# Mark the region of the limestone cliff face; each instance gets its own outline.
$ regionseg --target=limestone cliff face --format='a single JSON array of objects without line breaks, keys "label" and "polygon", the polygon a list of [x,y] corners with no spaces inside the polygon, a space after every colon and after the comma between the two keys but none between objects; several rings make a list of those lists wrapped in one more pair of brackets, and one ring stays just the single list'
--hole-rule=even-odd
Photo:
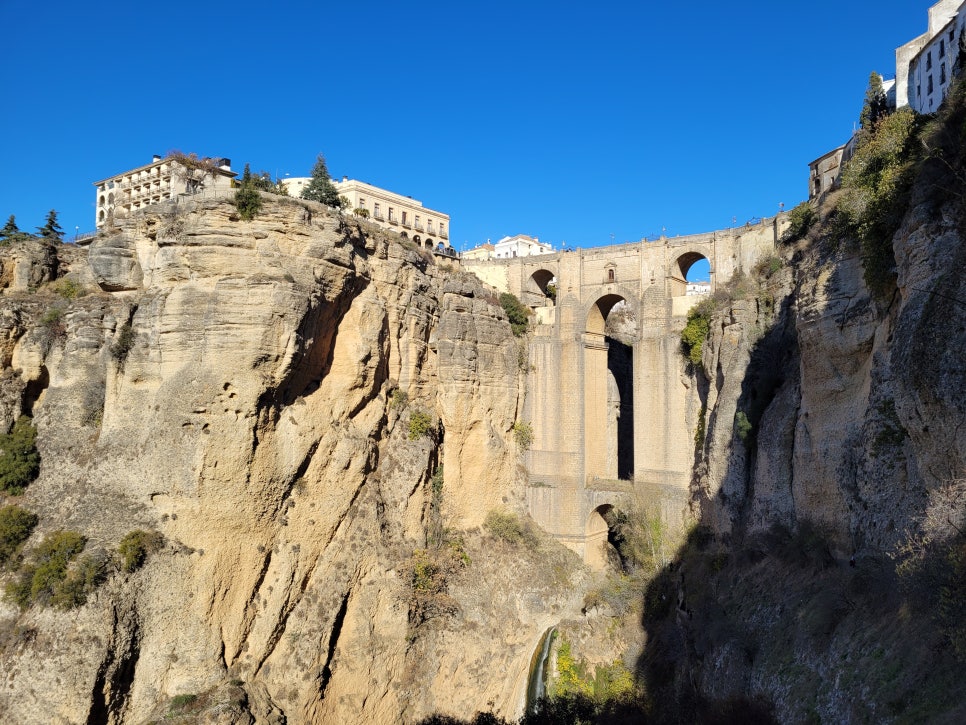
[{"label": "limestone cliff face", "polygon": [[[72,248],[61,271],[99,291],[64,305],[61,330],[37,324],[46,303],[13,283],[0,301],[0,351],[5,375],[2,418],[34,414],[43,470],[19,503],[41,516],[32,543],[53,529],[70,528],[89,536],[88,548],[112,549],[126,532],[137,528],[161,531],[166,545],[136,574],[112,576],[83,608],[67,613],[35,607],[22,615],[9,603],[1,609],[5,628],[30,634],[8,639],[0,657],[0,719],[12,722],[139,722],[163,716],[172,695],[206,693],[216,704],[212,722],[407,722],[435,711],[470,712],[491,707],[507,715],[516,713],[528,658],[543,629],[571,604],[566,579],[543,582],[534,556],[521,556],[518,569],[495,562],[486,538],[475,532],[489,510],[519,503],[518,458],[510,433],[522,395],[516,343],[500,308],[489,303],[481,284],[393,237],[312,203],[266,196],[264,211],[247,223],[225,199],[191,202],[133,219],[93,242],[87,258]],[[411,590],[402,569],[414,549],[425,547],[430,477],[440,464],[445,472],[441,507],[444,525],[463,530],[472,564],[450,588],[460,612],[415,630],[408,619]],[[15,258],[12,279],[50,280],[56,273],[49,261]],[[408,420],[415,410],[439,423],[433,435],[409,441]]]},{"label": "limestone cliff face", "polygon": [[[911,210],[894,241],[900,288],[891,300],[877,304],[866,289],[858,253],[847,249],[834,252],[806,243],[786,252],[790,264],[767,283],[759,297],[734,302],[715,319],[703,359],[711,381],[707,397],[707,436],[699,456],[695,488],[702,510],[719,532],[763,530],[775,522],[791,525],[806,518],[831,532],[838,555],[891,549],[925,508],[929,492],[966,471],[966,433],[958,423],[966,412],[966,388],[961,360],[966,359],[966,340],[956,299],[964,299],[961,261],[964,254],[959,219],[951,212],[937,216],[924,204]],[[754,428],[744,443],[736,433],[735,416],[740,410],[751,418]],[[762,297],[775,302],[774,309],[762,307]]]}]

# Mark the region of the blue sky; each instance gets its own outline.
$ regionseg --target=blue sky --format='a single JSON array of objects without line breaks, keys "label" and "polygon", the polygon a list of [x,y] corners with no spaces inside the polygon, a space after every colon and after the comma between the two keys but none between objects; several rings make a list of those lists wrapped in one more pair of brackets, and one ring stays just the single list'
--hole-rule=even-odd
[{"label": "blue sky", "polygon": [[333,176],[357,178],[413,197],[451,215],[451,240],[457,249],[520,232],[555,244],[584,247],[639,239],[666,229],[669,236],[717,229],[793,206],[807,196],[807,162],[847,140],[858,116],[870,70],[894,75],[894,48],[925,30],[928,0],[785,3],[544,2],[247,2],[88,3],[0,0],[0,27],[6,28],[0,83],[6,103],[0,122],[0,223],[13,213],[22,229],[33,231],[54,207],[67,234],[94,229],[94,181],[147,162],[171,149],[232,158],[233,167],[304,177],[321,151]]}]

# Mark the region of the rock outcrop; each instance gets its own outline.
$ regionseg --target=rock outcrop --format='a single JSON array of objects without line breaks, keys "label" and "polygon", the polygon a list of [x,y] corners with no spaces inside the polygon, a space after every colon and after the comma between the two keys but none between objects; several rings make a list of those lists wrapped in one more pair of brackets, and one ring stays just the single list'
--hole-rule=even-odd
[{"label": "rock outcrop", "polygon": [[[54,529],[74,529],[88,537],[87,550],[113,551],[127,531],[158,530],[166,543],[135,573],[114,572],[81,608],[67,613],[37,606],[22,614],[9,602],[2,609],[0,720],[25,723],[136,722],[163,718],[177,695],[202,707],[209,722],[409,722],[436,711],[519,713],[530,652],[545,628],[575,606],[569,578],[582,576],[575,558],[545,541],[545,552],[517,552],[478,529],[490,509],[517,507],[522,499],[519,467],[511,433],[522,395],[517,346],[504,315],[477,281],[402,240],[316,204],[265,195],[263,212],[252,222],[241,221],[228,200],[188,201],[129,219],[92,242],[88,257],[71,247],[62,274],[99,290],[70,302],[61,299],[56,330],[39,322],[54,297],[29,294],[19,281],[0,299],[4,421],[32,412],[42,458],[41,475],[16,502],[41,517],[32,544]],[[425,622],[413,621],[408,564],[414,550],[425,549],[431,515],[457,534],[471,563],[449,581],[450,612]],[[13,280],[48,281],[57,272],[27,273],[23,256],[15,256]],[[413,440],[408,421],[417,413],[431,419],[429,434]],[[443,467],[442,493],[431,491],[430,477]],[[556,559],[555,577],[545,575],[547,556]]]}]

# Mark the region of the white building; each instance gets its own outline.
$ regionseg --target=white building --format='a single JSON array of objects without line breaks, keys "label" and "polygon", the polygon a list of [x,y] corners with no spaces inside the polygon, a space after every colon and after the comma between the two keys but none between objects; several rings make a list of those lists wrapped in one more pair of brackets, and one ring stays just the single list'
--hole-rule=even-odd
[{"label": "white building", "polygon": [[686,286],[686,296],[696,296],[710,294],[711,290],[711,286],[709,281],[698,281],[696,282],[689,282]]},{"label": "white building", "polygon": [[951,80],[953,67],[957,59],[960,37],[966,23],[966,3],[962,0],[942,0],[928,9],[928,31],[896,49],[896,106],[900,108],[908,105],[919,113],[927,114],[936,111],[944,99]]},{"label": "white building", "polygon": [[96,182],[96,227],[101,228],[114,216],[126,216],[147,206],[161,203],[181,194],[193,194],[203,190],[231,189],[236,173],[231,171],[229,158],[199,158],[194,155],[172,153],[164,158],[155,154],[152,163]]},{"label": "white building", "polygon": [[[340,196],[345,197],[348,203],[347,210],[364,216],[384,228],[394,231],[420,245],[431,249],[441,245],[446,248],[450,247],[449,237],[450,215],[423,206],[422,202],[360,181],[344,178],[340,181],[332,181]],[[311,180],[310,176],[282,180],[291,196],[298,197]]]},{"label": "white building", "polygon": [[553,249],[550,244],[541,242],[536,238],[525,235],[517,235],[502,238],[494,245],[493,258],[499,259],[503,258],[524,257],[552,253]]}]

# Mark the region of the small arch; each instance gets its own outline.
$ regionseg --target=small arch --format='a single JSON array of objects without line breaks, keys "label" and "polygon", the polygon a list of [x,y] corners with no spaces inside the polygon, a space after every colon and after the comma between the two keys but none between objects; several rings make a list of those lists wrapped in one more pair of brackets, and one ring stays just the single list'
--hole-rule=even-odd
[{"label": "small arch", "polygon": [[584,535],[585,542],[584,549],[584,562],[592,568],[599,571],[606,568],[610,559],[610,545],[609,541],[611,525],[608,520],[614,520],[614,507],[610,504],[603,504],[595,508],[590,514],[586,523]]},{"label": "small arch", "polygon": [[605,331],[605,325],[607,316],[613,307],[619,302],[627,300],[619,294],[609,294],[601,297],[592,305],[587,315],[586,328],[587,333],[593,333],[604,335]]},{"label": "small arch", "polygon": [[556,276],[552,271],[545,269],[538,269],[531,274],[524,287],[523,302],[532,308],[546,306],[547,300],[556,301],[558,286]]},{"label": "small arch", "polygon": [[99,212],[99,221],[103,222],[105,220],[106,216],[105,212],[102,208]]},{"label": "small arch", "polygon": [[428,237],[425,241],[425,247],[428,249],[432,249],[434,246],[434,240]]},{"label": "small arch", "polygon": [[413,236],[412,241],[417,244],[421,244],[421,238],[419,234]]},{"label": "small arch", "polygon": [[608,283],[615,283],[615,271],[614,267],[610,267],[607,269]]},{"label": "small arch", "polygon": [[102,194],[99,198],[99,205],[103,206],[105,203],[105,196]]},{"label": "small arch", "polygon": [[113,205],[114,201],[114,196],[113,192],[108,195],[108,203],[109,205]]},{"label": "small arch", "polygon": [[669,272],[669,295],[673,297],[687,296],[689,283],[697,283],[700,276],[702,282],[707,283],[708,287],[707,291],[710,291],[710,263],[706,256],[698,252],[692,251],[680,255],[674,261]]},{"label": "small arch", "polygon": [[408,238],[408,236],[407,232],[403,231],[399,233],[402,238]]}]

